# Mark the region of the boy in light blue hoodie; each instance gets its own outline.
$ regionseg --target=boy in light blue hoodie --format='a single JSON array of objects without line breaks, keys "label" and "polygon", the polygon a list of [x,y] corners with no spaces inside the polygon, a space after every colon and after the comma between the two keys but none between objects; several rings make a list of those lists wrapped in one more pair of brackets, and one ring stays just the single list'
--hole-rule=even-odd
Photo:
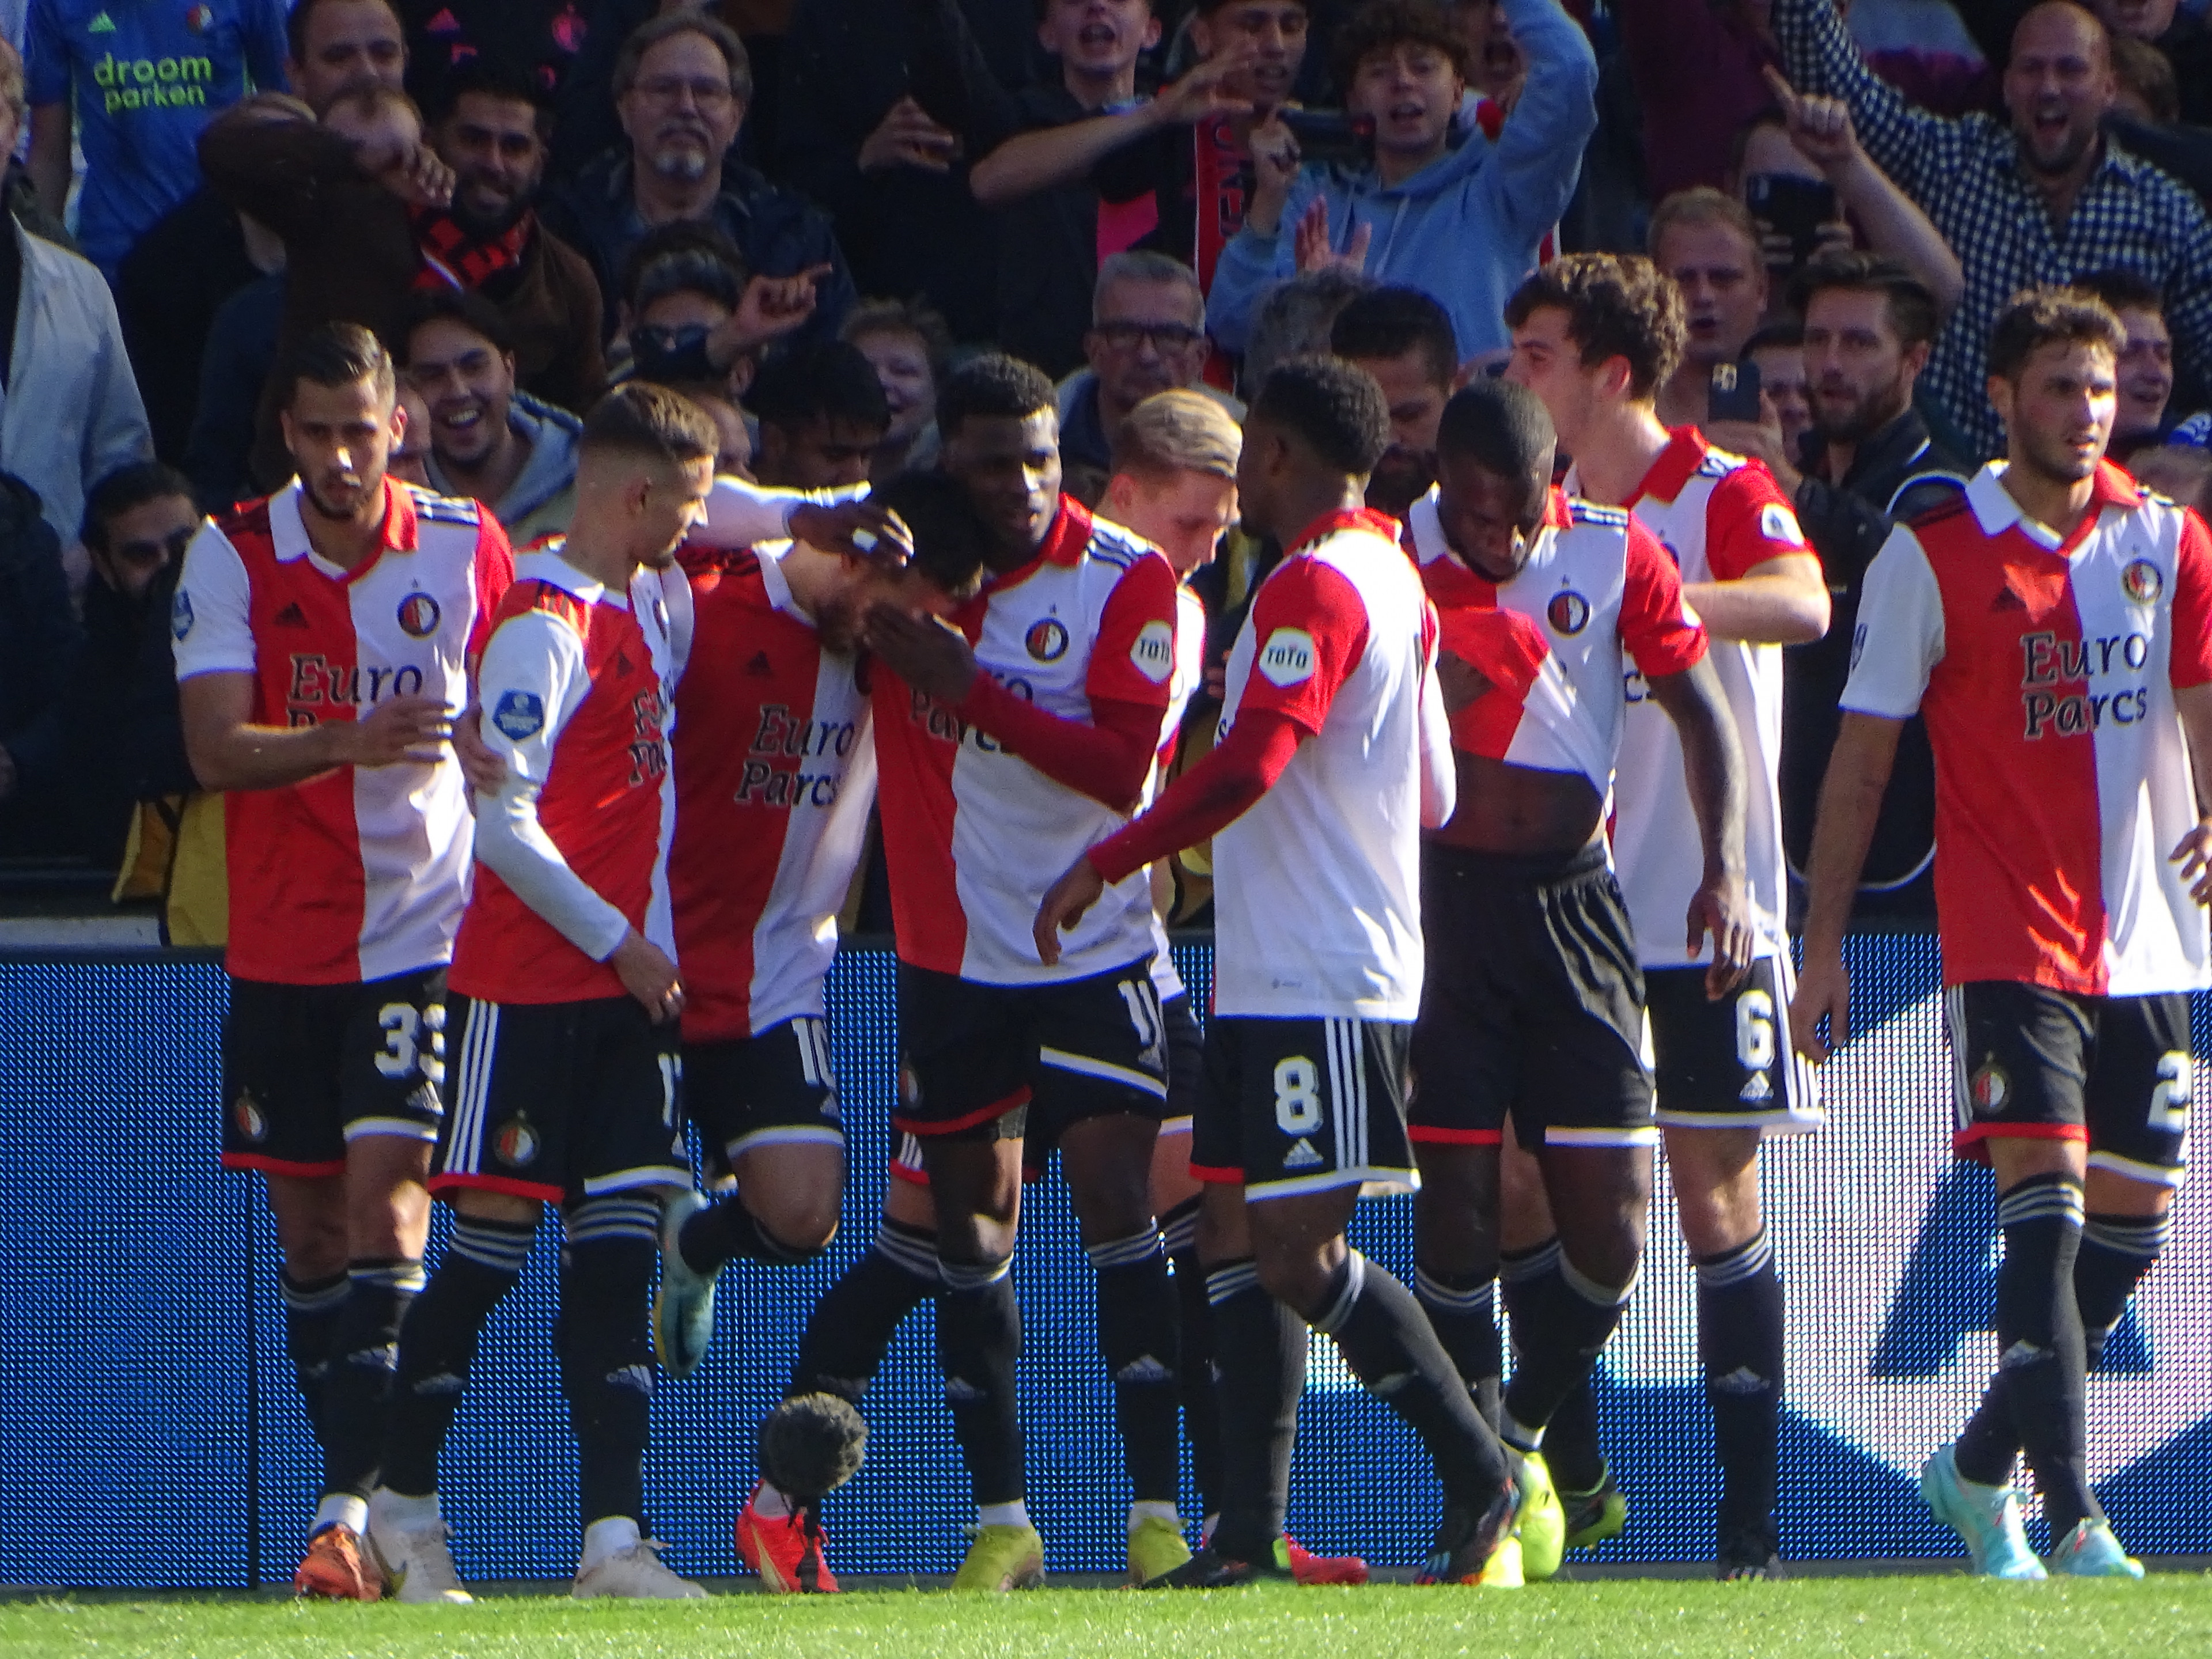
[{"label": "boy in light blue hoodie", "polygon": [[1510,342],[1501,317],[1506,297],[1536,263],[1539,245],[1565,209],[1578,179],[1583,151],[1595,125],[1596,59],[1583,32],[1554,0],[1500,0],[1529,65],[1525,88],[1494,143],[1474,136],[1454,149],[1455,118],[1467,88],[1468,52],[1462,37],[1429,0],[1374,0],[1342,27],[1334,49],[1348,114],[1373,120],[1372,160],[1364,165],[1300,165],[1297,140],[1279,115],[1252,133],[1255,186],[1242,229],[1224,249],[1209,301],[1209,329],[1226,349],[1242,352],[1267,288],[1321,263],[1348,263],[1377,282],[1413,287],[1432,295],[1450,314],[1462,362],[1506,350]]}]

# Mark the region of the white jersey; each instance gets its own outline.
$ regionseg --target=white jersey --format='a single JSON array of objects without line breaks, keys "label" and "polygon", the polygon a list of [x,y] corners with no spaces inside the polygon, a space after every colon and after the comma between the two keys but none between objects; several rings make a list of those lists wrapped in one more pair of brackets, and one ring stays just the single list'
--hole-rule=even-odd
[{"label": "white jersey", "polygon": [[[1180,727],[1191,700],[1203,681],[1207,619],[1204,604],[1186,583],[1178,587],[1174,673],[1170,682],[1170,700],[1164,722],[1160,750],[1143,798],[1142,807],[1148,807],[1158,795],[1179,745]],[[1155,906],[1152,922],[1155,953],[1151,976],[1162,1002],[1186,994],[1187,989],[1173,961],[1166,927]]]},{"label": "white jersey", "polygon": [[1258,802],[1214,837],[1216,943],[1214,1011],[1219,1015],[1412,1021],[1419,1011],[1424,968],[1419,876],[1423,775],[1449,742],[1444,709],[1432,672],[1437,621],[1389,518],[1364,511],[1333,514],[1314,526],[1259,588],[1230,658],[1222,734],[1247,710],[1279,709],[1311,734]]},{"label": "white jersey", "polygon": [[[1640,672],[1626,674],[1628,711],[1617,769],[1613,854],[1638,945],[1639,963],[1648,969],[1688,966],[1710,961],[1710,939],[1692,955],[1681,944],[1689,906],[1704,878],[1704,857],[1674,723],[1646,696]],[[1764,465],[1711,447],[1694,428],[1684,428],[1653,465],[1628,508],[1673,554],[1685,584],[1732,580],[1776,557],[1810,553],[1793,508]],[[1710,649],[1744,755],[1747,786],[1746,886],[1762,956],[1785,949],[1786,883],[1779,815],[1778,775],[1783,689],[1782,651],[1778,646],[1713,639]]]}]

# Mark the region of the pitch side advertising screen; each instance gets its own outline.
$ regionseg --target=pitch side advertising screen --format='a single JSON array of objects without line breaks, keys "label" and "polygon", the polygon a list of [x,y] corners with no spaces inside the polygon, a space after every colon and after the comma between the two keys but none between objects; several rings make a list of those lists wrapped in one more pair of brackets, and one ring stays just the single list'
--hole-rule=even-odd
[{"label": "pitch side advertising screen", "polygon": [[[228,1587],[289,1578],[313,1504],[318,1465],[284,1357],[274,1243],[255,1182],[216,1170],[222,974],[212,961],[155,957],[0,962],[0,1584]],[[1914,1494],[1919,1464],[1963,1422],[1993,1362],[1994,1195],[1988,1176],[1948,1157],[1952,1081],[1930,938],[1869,933],[1852,939],[1858,1036],[1821,1077],[1830,1121],[1817,1134],[1769,1145],[1766,1190],[1790,1319],[1782,1472],[1784,1554],[1796,1559],[1961,1557]],[[822,1259],[799,1272],[736,1266],[724,1278],[716,1346],[691,1380],[658,1382],[647,1521],[680,1572],[733,1572],[731,1525],[753,1481],[756,1425],[781,1394],[807,1310],[869,1241],[883,1191],[895,1073],[890,957],[856,947],[836,968],[830,1012],[852,1165],[842,1233]],[[2212,1488],[2212,1220],[2194,1187],[2182,1189],[2174,1243],[2147,1283],[2090,1387],[2092,1469],[2122,1539],[2136,1553],[2212,1553],[2212,1510],[2159,1498]],[[495,1315],[441,1472],[458,1565],[477,1578],[567,1578],[575,1565],[574,1461],[551,1352],[557,1228],[548,1221],[522,1285]],[[1128,1495],[1095,1334],[1093,1279],[1057,1177],[1030,1190],[1016,1276],[1027,1326],[1022,1365],[1030,1505],[1054,1572],[1119,1572]],[[1694,1339],[1694,1280],[1661,1182],[1646,1275],[1597,1382],[1604,1437],[1631,1507],[1628,1528],[1602,1553],[1616,1561],[1706,1560],[1717,1483]],[[931,1310],[910,1317],[862,1407],[872,1427],[866,1468],[823,1508],[832,1566],[841,1573],[949,1572],[973,1518],[935,1364]],[[1358,1389],[1324,1341],[1314,1349],[1290,1524],[1310,1547],[1404,1565],[1421,1558],[1436,1515],[1433,1479],[1413,1436]],[[1374,1259],[1411,1276],[1411,1203],[1364,1205],[1356,1239]],[[1177,948],[1201,1010],[1209,960],[1203,945]]]}]

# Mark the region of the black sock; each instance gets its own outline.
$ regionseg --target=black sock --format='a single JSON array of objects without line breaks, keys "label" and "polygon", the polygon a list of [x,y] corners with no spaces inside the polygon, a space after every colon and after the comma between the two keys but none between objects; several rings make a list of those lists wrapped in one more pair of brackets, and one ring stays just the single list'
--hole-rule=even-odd
[{"label": "black sock", "polygon": [[401,1259],[355,1261],[349,1272],[350,1290],[338,1322],[325,1392],[328,1437],[325,1495],[341,1494],[366,1498],[372,1484],[386,1426],[404,1317],[425,1284],[421,1261]]},{"label": "black sock", "polygon": [[1496,1316],[1496,1271],[1445,1274],[1417,1267],[1415,1291],[1424,1311],[1486,1422],[1495,1431],[1498,1425],[1502,1370],[1502,1345]]},{"label": "black sock", "polygon": [[879,1368],[896,1328],[914,1308],[939,1291],[939,1276],[934,1231],[881,1218],[872,1246],[827,1291],[808,1318],[787,1397],[826,1391],[855,1405]]},{"label": "black sock", "polygon": [[1190,1447],[1201,1515],[1216,1515],[1222,1501],[1221,1434],[1212,1314],[1206,1293],[1206,1278],[1196,1251],[1195,1237],[1200,1199],[1194,1197],[1174,1207],[1162,1221],[1162,1231],[1170,1255],[1179,1310],[1181,1362],[1178,1368],[1184,1435]]},{"label": "black sock", "polygon": [[1699,1348],[1723,1479],[1719,1523],[1723,1531],[1756,1531],[1774,1548],[1780,1403],[1784,1387],[1784,1300],[1769,1235],[1763,1228],[1753,1239],[1724,1254],[1696,1262]]},{"label": "black sock", "polygon": [[[1559,1491],[1580,1495],[1593,1492],[1603,1482],[1607,1465],[1598,1437],[1596,1407],[1587,1376],[1559,1401],[1543,1431],[1543,1455]],[[1522,1333],[1532,1328],[1531,1285],[1556,1269],[1561,1249],[1555,1236],[1527,1250],[1505,1254],[1501,1259],[1500,1289],[1517,1366],[1521,1362]]]},{"label": "black sock", "polygon": [[1570,1393],[1586,1383],[1596,1357],[1622,1318],[1632,1286],[1602,1286],[1580,1274],[1560,1252],[1539,1271],[1522,1273],[1509,1290],[1509,1308],[1514,1311],[1513,1334],[1516,1365],[1502,1400],[1501,1437],[1523,1452],[1541,1449],[1547,1425]]},{"label": "black sock", "polygon": [[2004,1250],[1996,1285],[1996,1335],[2003,1391],[2019,1440],[2036,1482],[2054,1540],[2063,1539],[2079,1522],[2101,1514],[2087,1480],[2085,1346],[2073,1280],[2083,1219],[2081,1188],[2070,1178],[2056,1173],[2029,1176],[2001,1196],[1997,1210]]},{"label": "black sock", "polygon": [[677,1242],[686,1265],[697,1273],[710,1273],[732,1260],[743,1258],[780,1266],[797,1266],[820,1254],[820,1247],[802,1249],[786,1243],[763,1225],[738,1197],[717,1201],[690,1217],[681,1230]]},{"label": "black sock", "polygon": [[406,1496],[424,1496],[437,1491],[437,1460],[467,1382],[483,1326],[497,1304],[520,1279],[536,1225],[464,1218],[457,1219],[440,1266],[410,1309],[403,1326],[380,1478],[382,1486]]},{"label": "black sock", "polygon": [[1116,1419],[1135,1501],[1175,1503],[1180,1474],[1178,1374],[1181,1362],[1176,1297],[1160,1235],[1155,1226],[1139,1234],[1087,1247],[1086,1253],[1097,1272],[1097,1313],[1101,1348],[1114,1389]]},{"label": "black sock", "polygon": [[337,1328],[350,1294],[349,1277],[343,1273],[313,1280],[297,1280],[287,1271],[280,1269],[280,1291],[285,1311],[285,1346],[311,1430],[327,1462],[330,1442],[325,1408],[326,1385]]},{"label": "black sock", "polygon": [[653,1277],[659,1251],[659,1206],[649,1198],[610,1196],[586,1200],[565,1212],[567,1235],[562,1256],[559,1349],[562,1381],[579,1450],[580,1521],[584,1527],[609,1517],[644,1518],[642,1462],[647,1442],[653,1374],[649,1311]]},{"label": "black sock", "polygon": [[1508,1464],[1497,1437],[1476,1410],[1474,1400],[1413,1294],[1385,1269],[1348,1249],[1310,1322],[1333,1339],[1353,1374],[1417,1431],[1436,1467],[1448,1498],[1482,1512],[1508,1479]]},{"label": "black sock", "polygon": [[1224,1484],[1213,1547],[1226,1559],[1267,1563],[1284,1525],[1300,1399],[1305,1384],[1307,1336],[1304,1321],[1260,1286],[1255,1261],[1246,1258],[1212,1265],[1206,1277],[1217,1340]]},{"label": "black sock", "polygon": [[939,1304],[938,1333],[939,1358],[956,1435],[969,1471],[975,1502],[980,1505],[1015,1502],[1025,1498],[1024,1443],[1017,1395],[1016,1370],[1020,1346],[1020,1315],[1006,1261],[976,1265],[939,1260],[944,1285]]},{"label": "black sock", "polygon": [[[2083,1327],[2085,1373],[2094,1371],[2136,1285],[2150,1269],[2172,1235],[2171,1214],[2154,1218],[2104,1215],[2087,1217],[2074,1272],[2075,1298]],[[1993,1376],[1979,1407],[1958,1439],[1956,1455],[1959,1470],[1966,1479],[1991,1486],[2009,1485],[2020,1446],[2003,1370]]]}]

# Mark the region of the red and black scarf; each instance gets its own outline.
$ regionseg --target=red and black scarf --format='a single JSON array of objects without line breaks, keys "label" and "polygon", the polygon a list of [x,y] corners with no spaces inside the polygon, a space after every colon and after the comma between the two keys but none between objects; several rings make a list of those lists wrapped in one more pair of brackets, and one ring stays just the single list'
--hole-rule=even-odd
[{"label": "red and black scarf", "polygon": [[450,289],[476,291],[499,276],[519,267],[534,230],[534,214],[526,213],[504,233],[482,239],[465,230],[448,212],[424,210],[413,215],[413,227],[421,263],[412,285],[418,292]]}]

